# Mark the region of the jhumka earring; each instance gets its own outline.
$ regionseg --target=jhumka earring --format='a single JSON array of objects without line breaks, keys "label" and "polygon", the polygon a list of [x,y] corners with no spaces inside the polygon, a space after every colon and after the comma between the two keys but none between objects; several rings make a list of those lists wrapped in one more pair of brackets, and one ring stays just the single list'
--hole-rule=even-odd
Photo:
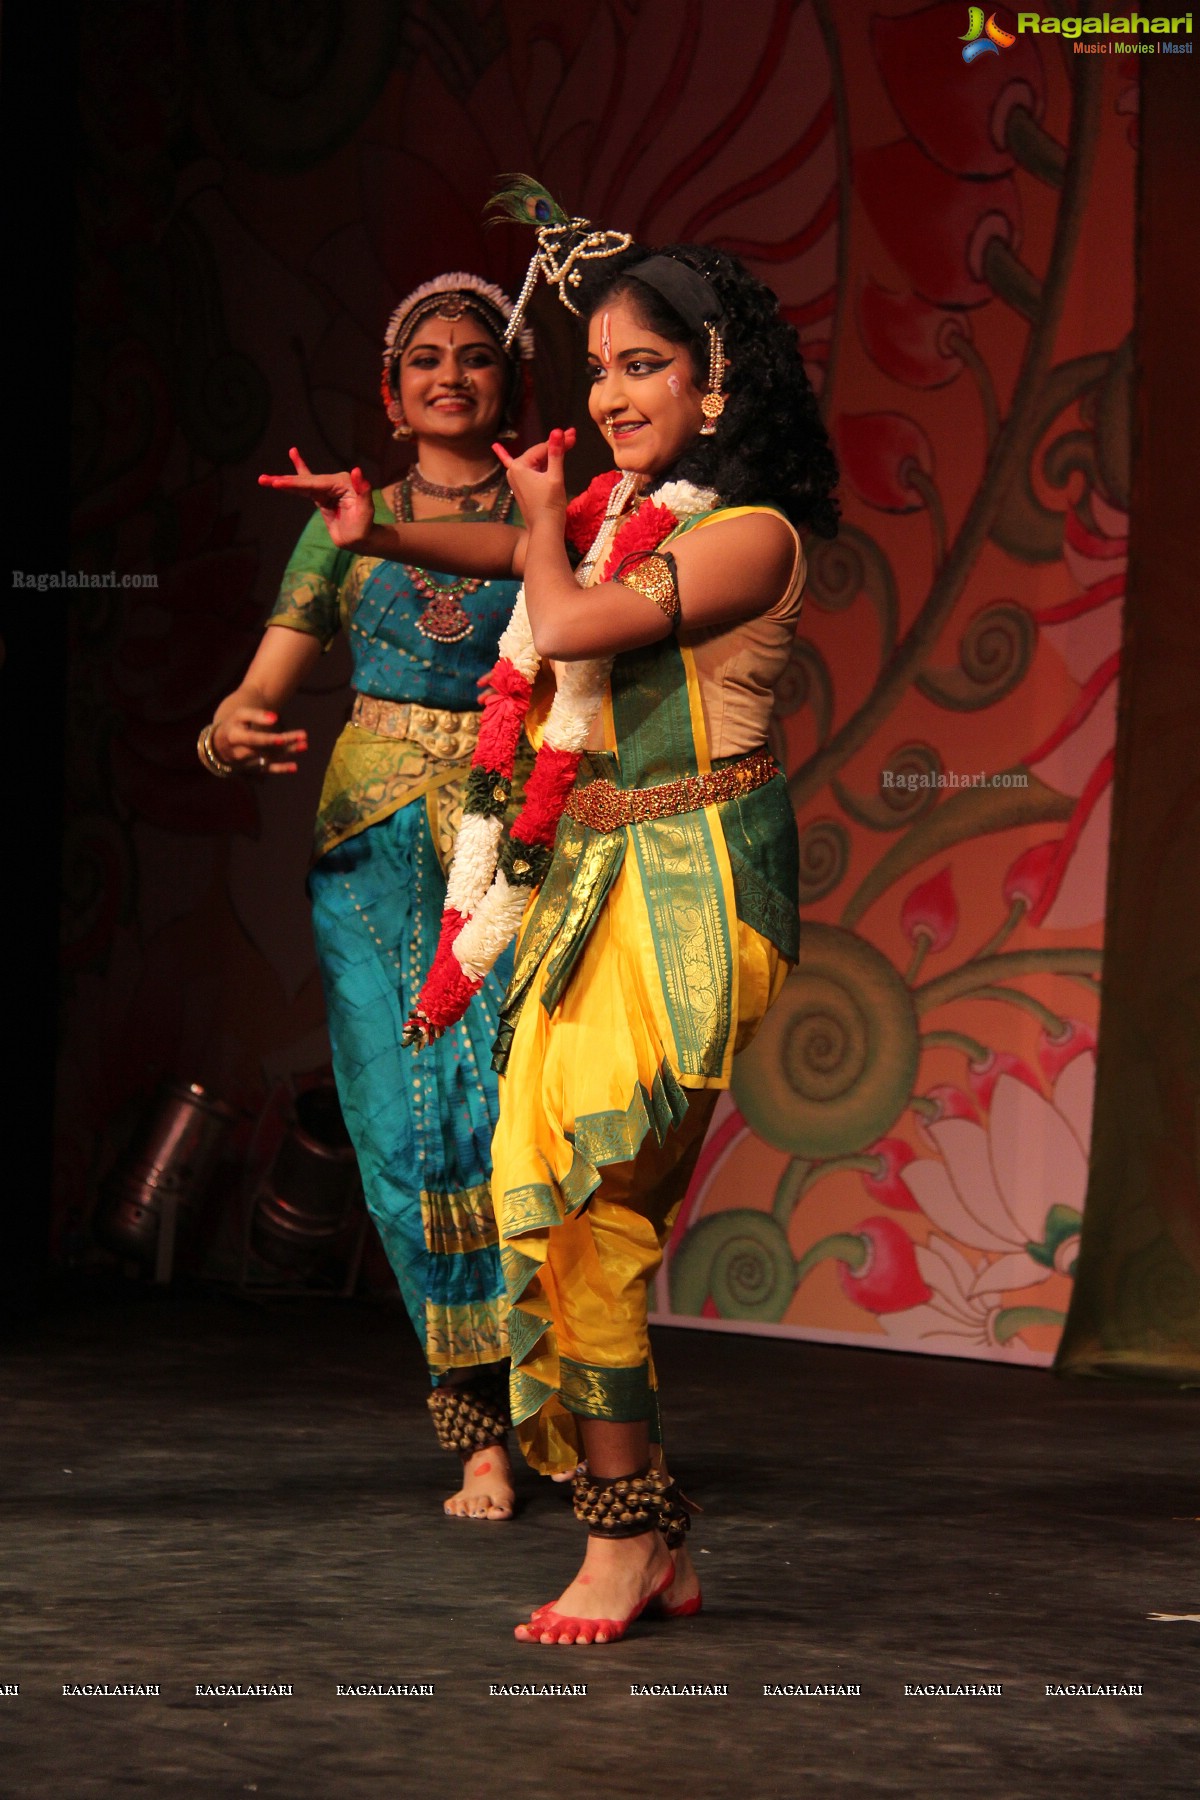
[{"label": "jhumka earring", "polygon": [[410,438],[415,435],[413,428],[407,422],[400,402],[393,394],[386,376],[382,387],[386,413],[393,426],[392,436],[397,440]]},{"label": "jhumka earring", "polygon": [[706,327],[709,337],[710,357],[708,379],[708,389],[701,399],[701,408],[705,421],[700,430],[700,435],[710,436],[715,434],[717,421],[723,412],[726,402],[723,386],[726,365],[722,338],[717,328],[709,322]]}]

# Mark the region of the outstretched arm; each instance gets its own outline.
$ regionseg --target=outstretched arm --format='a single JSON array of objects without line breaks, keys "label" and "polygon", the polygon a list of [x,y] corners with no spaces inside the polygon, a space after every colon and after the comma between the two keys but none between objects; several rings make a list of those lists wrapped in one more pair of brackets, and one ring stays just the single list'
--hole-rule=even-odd
[{"label": "outstretched arm", "polygon": [[464,524],[440,521],[390,525],[374,523],[371,489],[359,468],[330,475],[313,474],[295,447],[288,452],[296,473],[292,475],[259,475],[259,485],[306,494],[317,506],[336,546],[359,553],[479,579],[510,579],[523,573],[526,533],[517,527],[487,522]]}]

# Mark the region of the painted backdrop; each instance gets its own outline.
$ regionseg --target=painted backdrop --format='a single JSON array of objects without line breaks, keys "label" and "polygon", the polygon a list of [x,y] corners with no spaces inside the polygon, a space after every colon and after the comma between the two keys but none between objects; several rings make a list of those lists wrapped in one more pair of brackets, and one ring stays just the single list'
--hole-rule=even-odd
[{"label": "painted backdrop", "polygon": [[[1070,1287],[1086,1175],[1126,524],[1136,89],[1121,63],[1027,40],[964,64],[965,7],[749,0],[734,10],[689,0],[410,0],[304,12],[99,0],[84,25],[81,283],[76,336],[76,555],[81,566],[156,572],[158,588],[79,597],[72,612],[70,783],[58,1216],[60,1253],[80,1255],[96,1185],[154,1082],[174,1074],[207,1081],[252,1119],[271,1081],[317,1067],[328,1054],[301,882],[320,769],[261,790],[209,781],[195,764],[194,735],[247,662],[301,517],[253,481],[299,441],[313,460],[387,473],[388,442],[376,397],[379,337],[394,298],[440,268],[466,266],[512,284],[528,251],[518,233],[481,233],[478,214],[498,171],[535,171],[574,209],[657,240],[700,239],[735,250],[773,284],[799,332],[843,460],[845,527],[836,544],[814,547],[807,606],[776,724],[802,830],[806,931],[802,964],[719,1113],[659,1287],[661,1315],[939,1352],[1039,1361],[1051,1356]],[[579,403],[575,352],[565,316],[542,307],[537,401],[553,420]],[[300,704],[318,762],[345,714],[344,666],[333,654]]]},{"label": "painted backdrop", "polygon": [[837,63],[830,67],[839,130],[843,264],[825,400],[842,461],[846,524],[836,544],[817,546],[779,732],[801,828],[806,931],[801,962],[721,1107],[673,1246],[660,1309],[864,1343],[1022,1361],[1049,1361],[1061,1328],[1078,1250],[1090,1139],[1129,489],[1135,87],[1116,58],[1080,57],[1029,39],[967,65],[960,54],[965,8],[837,8]]}]

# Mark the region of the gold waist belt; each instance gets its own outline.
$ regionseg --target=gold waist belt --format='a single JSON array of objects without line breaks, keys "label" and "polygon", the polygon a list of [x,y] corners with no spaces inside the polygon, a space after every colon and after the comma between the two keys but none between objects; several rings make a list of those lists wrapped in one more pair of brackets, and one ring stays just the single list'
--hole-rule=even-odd
[{"label": "gold waist belt", "polygon": [[380,736],[415,742],[435,757],[449,761],[467,760],[473,753],[483,715],[478,711],[463,712],[425,707],[415,703],[397,702],[356,693],[351,715],[351,724]]},{"label": "gold waist belt", "polygon": [[598,779],[570,792],[565,810],[569,817],[597,832],[610,832],[635,823],[681,814],[732,799],[767,784],[779,771],[769,752],[755,752],[708,774],[684,777],[651,787],[623,789],[606,779]]}]

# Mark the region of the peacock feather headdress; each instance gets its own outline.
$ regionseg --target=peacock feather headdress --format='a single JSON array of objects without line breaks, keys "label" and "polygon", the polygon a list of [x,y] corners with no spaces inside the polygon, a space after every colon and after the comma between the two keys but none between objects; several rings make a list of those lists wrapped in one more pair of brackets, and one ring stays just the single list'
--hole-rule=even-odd
[{"label": "peacock feather headdress", "polygon": [[549,285],[556,289],[561,302],[576,318],[581,316],[569,292],[583,281],[579,263],[609,257],[631,247],[635,239],[628,233],[598,228],[585,218],[567,215],[544,186],[522,173],[504,177],[505,185],[499,189],[487,207],[494,223],[504,218],[536,227],[537,247],[509,322],[505,340],[506,348],[520,328],[540,271]]}]

